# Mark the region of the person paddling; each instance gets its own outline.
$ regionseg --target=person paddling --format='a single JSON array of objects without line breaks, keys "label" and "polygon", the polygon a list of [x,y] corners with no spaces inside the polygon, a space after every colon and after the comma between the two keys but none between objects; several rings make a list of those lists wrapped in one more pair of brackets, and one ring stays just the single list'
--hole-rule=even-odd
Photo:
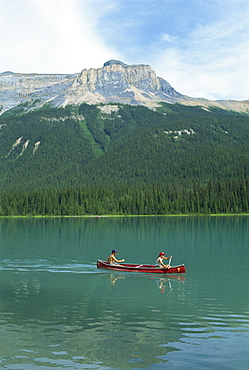
[{"label": "person paddling", "polygon": [[171,259],[172,257],[173,256],[167,257],[166,257],[164,252],[160,252],[156,260],[156,264],[155,265],[161,268],[169,268],[171,267],[168,263],[166,266],[163,262],[163,259]]},{"label": "person paddling", "polygon": [[118,260],[116,259],[116,255],[117,251],[114,249],[113,249],[111,254],[107,259],[108,263],[111,265],[116,265],[121,262],[124,262],[125,260],[126,259]]}]

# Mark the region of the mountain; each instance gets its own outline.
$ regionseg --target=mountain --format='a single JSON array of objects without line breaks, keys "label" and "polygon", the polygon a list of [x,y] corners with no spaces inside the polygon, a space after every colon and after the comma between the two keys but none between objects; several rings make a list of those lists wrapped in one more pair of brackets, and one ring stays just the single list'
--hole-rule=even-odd
[{"label": "mountain", "polygon": [[108,61],[102,68],[85,70],[75,75],[25,75],[8,72],[0,74],[0,96],[2,107],[0,118],[0,192],[47,188],[60,189],[72,186],[135,186],[157,184],[174,184],[188,188],[197,182],[205,184],[213,180],[226,180],[247,179],[249,172],[249,127],[248,102],[213,102],[189,98],[181,94],[146,65],[129,66],[119,61]]},{"label": "mountain", "polygon": [[24,74],[9,72],[0,73],[0,107],[2,108],[2,112],[6,111],[21,104],[25,104],[28,106],[37,108],[42,106],[65,92],[71,85],[77,75],[52,75]]},{"label": "mountain", "polygon": [[231,100],[217,101],[212,101],[204,99],[191,98],[178,92],[166,81],[162,78],[157,76],[154,70],[149,65],[127,65],[121,61],[111,60],[104,64],[103,68],[97,68],[85,69],[80,73],[68,75],[30,74],[24,74],[9,72],[4,72],[0,74],[0,106],[3,112],[20,105],[20,104],[27,110],[39,108],[48,103],[54,107],[64,107],[68,105],[78,105],[82,103],[95,104],[122,103],[120,104],[142,105],[153,109],[160,106],[161,102],[172,103],[179,103],[184,105],[197,106],[201,106],[205,108],[214,107],[248,113],[249,111],[249,101],[235,101]]}]

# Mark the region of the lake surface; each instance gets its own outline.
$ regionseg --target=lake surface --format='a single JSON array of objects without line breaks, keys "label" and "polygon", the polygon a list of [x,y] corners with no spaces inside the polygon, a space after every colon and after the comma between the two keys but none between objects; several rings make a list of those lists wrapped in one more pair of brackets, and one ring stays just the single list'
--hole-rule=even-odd
[{"label": "lake surface", "polygon": [[[0,369],[97,369],[101,370],[128,369],[249,369],[249,216],[201,217],[79,218],[0,219]],[[106,259],[113,248],[118,249],[117,258],[125,258],[127,262],[153,263],[160,250],[173,257],[171,265],[184,263],[187,271],[185,275],[163,275],[111,272],[95,268],[97,259]]]}]

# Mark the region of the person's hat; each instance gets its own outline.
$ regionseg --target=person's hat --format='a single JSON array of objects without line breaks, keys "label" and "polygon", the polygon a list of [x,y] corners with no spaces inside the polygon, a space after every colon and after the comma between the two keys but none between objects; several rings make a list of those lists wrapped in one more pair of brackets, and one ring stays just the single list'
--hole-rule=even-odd
[{"label": "person's hat", "polygon": [[114,248],[112,251],[112,255],[114,253],[118,253],[117,252]]},{"label": "person's hat", "polygon": [[166,254],[164,252],[160,252],[159,256],[160,255],[161,256]]}]

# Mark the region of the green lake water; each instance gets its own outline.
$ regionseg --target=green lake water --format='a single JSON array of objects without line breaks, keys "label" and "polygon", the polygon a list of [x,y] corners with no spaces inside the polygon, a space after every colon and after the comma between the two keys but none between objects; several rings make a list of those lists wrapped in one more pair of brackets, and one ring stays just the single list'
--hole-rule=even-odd
[{"label": "green lake water", "polygon": [[[123,217],[80,218],[0,219],[0,369],[98,369],[102,370],[127,369],[249,369],[249,216],[203,217]],[[97,269],[96,264],[97,259],[106,259],[113,248],[118,249],[117,258],[125,258],[126,262],[153,263],[160,251],[173,256],[172,265],[184,263],[187,271],[184,275],[164,275],[113,272]]]}]

